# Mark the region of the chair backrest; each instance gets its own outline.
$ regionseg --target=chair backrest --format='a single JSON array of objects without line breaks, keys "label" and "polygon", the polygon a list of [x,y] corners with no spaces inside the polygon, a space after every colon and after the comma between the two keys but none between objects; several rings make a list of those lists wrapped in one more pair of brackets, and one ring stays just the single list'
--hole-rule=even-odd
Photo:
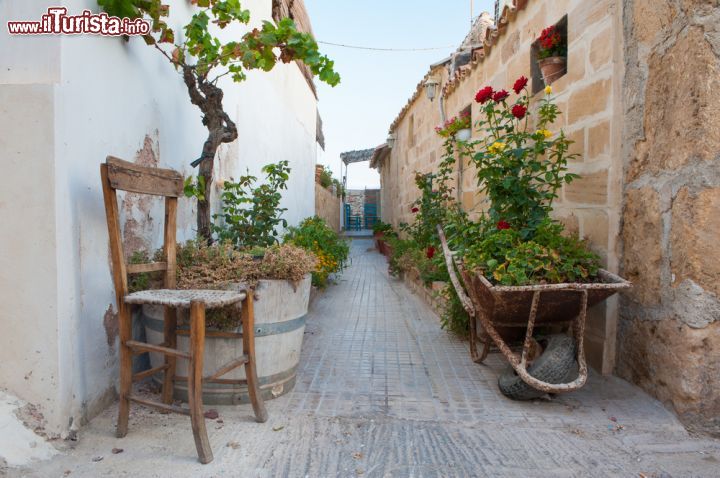
[{"label": "chair backrest", "polygon": [[[183,177],[178,171],[140,166],[108,155],[105,163],[100,166],[103,193],[111,251],[112,269],[118,307],[123,303],[124,296],[128,294],[128,286],[127,273],[164,271],[164,288],[176,288],[176,250],[177,200],[183,193]],[[144,264],[126,264],[123,250],[116,190],[165,197],[165,215],[163,253],[164,261]]]}]

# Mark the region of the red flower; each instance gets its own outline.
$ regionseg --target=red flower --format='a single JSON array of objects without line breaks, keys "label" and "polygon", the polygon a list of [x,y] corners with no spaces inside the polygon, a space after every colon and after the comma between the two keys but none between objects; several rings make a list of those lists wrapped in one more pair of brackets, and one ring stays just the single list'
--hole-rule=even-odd
[{"label": "red flower", "polygon": [[411,210],[412,213],[417,213],[419,210],[419,208],[415,207],[414,206]]},{"label": "red flower", "polygon": [[502,91],[495,92],[492,98],[496,103],[499,103],[506,99],[509,95],[509,94],[510,93],[505,90],[500,90]]},{"label": "red flower", "polygon": [[514,84],[513,89],[516,94],[520,94],[521,91],[527,86],[528,82],[528,78],[524,77],[526,76],[522,76],[516,80]]},{"label": "red flower", "polygon": [[521,104],[517,104],[513,106],[511,111],[513,116],[519,120],[524,118],[526,114],[528,108]]},{"label": "red flower", "polygon": [[555,26],[550,26],[542,31],[538,41],[541,47],[546,50],[551,50],[555,47],[560,44],[561,40],[560,33],[556,30]]},{"label": "red flower", "polygon": [[428,259],[432,259],[434,256],[436,251],[434,247],[433,246],[429,246],[426,251],[426,256]]},{"label": "red flower", "polygon": [[511,229],[511,227],[509,223],[503,220],[500,220],[497,224],[497,228],[498,230],[502,230]]},{"label": "red flower", "polygon": [[481,103],[481,104],[485,103],[491,99],[494,93],[492,87],[487,86],[477,91],[475,98],[476,102]]}]

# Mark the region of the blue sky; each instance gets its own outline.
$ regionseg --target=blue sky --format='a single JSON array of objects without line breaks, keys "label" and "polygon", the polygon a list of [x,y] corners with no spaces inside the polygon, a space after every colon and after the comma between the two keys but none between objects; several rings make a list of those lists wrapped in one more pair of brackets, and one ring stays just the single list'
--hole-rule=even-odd
[{"label": "blue sky", "polygon": [[[340,178],[340,153],[349,150],[370,148],[384,142],[390,124],[407,101],[431,64],[448,56],[455,48],[417,52],[389,52],[357,50],[320,44],[321,51],[335,61],[336,70],[341,74],[342,83],[334,88],[318,82],[320,113],[323,119],[327,150],[319,153],[319,162],[331,166],[336,177]],[[470,0],[448,0],[441,2],[426,0],[367,0],[363,1],[333,0],[305,0],[317,41],[385,48],[419,48],[458,45],[470,29]],[[379,186],[378,174],[364,163],[350,166],[348,174],[348,185],[352,190]],[[473,10],[475,16],[484,11],[493,12],[494,0],[474,0]]]}]

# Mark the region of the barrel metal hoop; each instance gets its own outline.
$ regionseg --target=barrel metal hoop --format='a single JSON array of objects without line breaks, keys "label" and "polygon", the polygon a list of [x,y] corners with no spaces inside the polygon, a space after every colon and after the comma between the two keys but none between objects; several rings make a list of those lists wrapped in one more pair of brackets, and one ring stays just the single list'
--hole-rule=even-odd
[{"label": "barrel metal hoop", "polygon": [[[305,326],[306,322],[306,314],[299,317],[288,321],[269,323],[255,323],[255,337],[259,337],[275,335],[291,332]],[[163,332],[163,321],[158,319],[153,318],[141,313],[141,318],[145,326],[156,332]],[[188,327],[178,327],[178,330],[188,330]],[[238,327],[234,332],[241,332],[243,327]]]}]

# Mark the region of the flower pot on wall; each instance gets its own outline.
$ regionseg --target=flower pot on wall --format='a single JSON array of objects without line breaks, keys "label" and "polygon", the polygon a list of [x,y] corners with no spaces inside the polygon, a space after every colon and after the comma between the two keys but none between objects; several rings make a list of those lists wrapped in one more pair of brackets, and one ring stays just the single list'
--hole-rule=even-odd
[{"label": "flower pot on wall", "polygon": [[566,65],[567,61],[565,57],[559,56],[550,57],[538,60],[538,65],[541,71],[545,85],[551,85],[554,81],[563,76],[566,70]]},{"label": "flower pot on wall", "polygon": [[466,142],[470,140],[472,132],[473,131],[469,128],[465,128],[458,130],[456,134],[455,135],[455,139],[458,141]]},{"label": "flower pot on wall", "polygon": [[[311,277],[309,273],[297,286],[282,280],[259,280],[256,290],[255,313],[255,325],[257,369],[261,394],[264,399],[272,399],[293,390],[302,345],[311,287]],[[242,355],[242,339],[206,336],[203,370],[205,376],[209,376],[224,365]],[[250,403],[246,384],[203,383],[203,401],[207,404],[225,404]],[[163,307],[145,305],[142,310],[147,340],[151,343],[163,343]],[[187,402],[187,382],[181,378],[187,376],[187,361],[178,359],[174,398]],[[244,367],[239,367],[221,378],[226,379],[245,379]],[[178,334],[178,349],[187,352],[189,348],[188,336]],[[160,366],[165,358],[160,354],[150,353],[151,367]],[[188,323],[182,315],[188,310],[180,309],[178,321]],[[157,374],[154,379],[158,384],[162,384],[162,374]]]}]

